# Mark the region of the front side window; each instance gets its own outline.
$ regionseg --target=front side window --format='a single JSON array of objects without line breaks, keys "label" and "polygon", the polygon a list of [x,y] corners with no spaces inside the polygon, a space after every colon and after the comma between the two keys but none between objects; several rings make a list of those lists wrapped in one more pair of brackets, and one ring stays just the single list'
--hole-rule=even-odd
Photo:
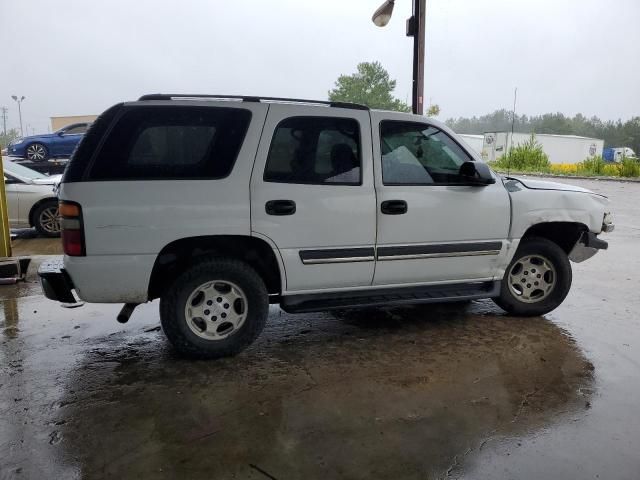
[{"label": "front side window", "polygon": [[460,168],[464,162],[473,160],[454,140],[441,130],[429,125],[411,122],[385,121],[380,125],[383,181],[384,185],[416,185],[457,184],[464,183],[464,179],[460,174]]},{"label": "front side window", "polygon": [[79,126],[72,127],[68,129],[63,131],[63,134],[65,135],[80,134],[85,134],[88,127],[87,125],[77,125]]},{"label": "front side window", "polygon": [[98,155],[89,175],[92,180],[127,179],[219,179],[229,175],[241,147],[251,119],[251,112],[243,109],[208,107],[151,106],[135,108],[125,112],[117,122]]},{"label": "front side window", "polygon": [[357,121],[353,119],[322,117],[294,117],[282,121],[277,127],[274,133],[265,168],[264,180],[268,182],[307,184],[359,185],[361,181],[360,129]]}]

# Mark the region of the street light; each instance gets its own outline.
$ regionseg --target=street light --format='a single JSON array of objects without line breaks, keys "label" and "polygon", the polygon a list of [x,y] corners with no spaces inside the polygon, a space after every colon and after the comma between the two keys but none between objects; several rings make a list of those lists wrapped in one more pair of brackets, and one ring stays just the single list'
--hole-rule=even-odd
[{"label": "street light", "polygon": [[[407,36],[413,37],[414,41],[413,54],[413,71],[412,94],[412,110],[414,114],[422,115],[424,102],[424,60],[425,20],[426,0],[413,0],[413,15],[407,21]],[[382,27],[386,26],[389,22],[391,18],[395,2],[395,0],[386,0],[375,12],[372,18],[373,23],[377,26]]]},{"label": "street light", "polygon": [[19,99],[17,95],[12,95],[12,99],[17,102],[18,105],[19,115],[20,126],[21,136],[24,137],[23,129],[23,125],[21,111],[21,105],[22,101],[27,97],[23,96],[22,95]]},{"label": "street light", "polygon": [[383,4],[377,9],[372,18],[373,23],[378,27],[382,27],[386,26],[389,22],[391,18],[393,11],[395,0],[386,0],[384,4]]}]

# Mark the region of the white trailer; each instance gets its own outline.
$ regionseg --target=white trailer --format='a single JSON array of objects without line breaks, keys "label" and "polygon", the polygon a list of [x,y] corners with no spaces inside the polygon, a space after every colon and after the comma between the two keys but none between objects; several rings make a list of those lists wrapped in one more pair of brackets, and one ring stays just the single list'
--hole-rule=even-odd
[{"label": "white trailer", "polygon": [[462,138],[468,147],[473,150],[481,156],[484,144],[484,135],[464,134],[457,135]]},{"label": "white trailer", "polygon": [[[594,156],[603,154],[604,140],[600,139],[570,135],[536,134],[535,138],[549,158],[551,164],[574,164]],[[511,148],[530,141],[531,133],[486,132],[484,136],[483,146],[481,155],[485,161],[494,161],[501,157]]]}]

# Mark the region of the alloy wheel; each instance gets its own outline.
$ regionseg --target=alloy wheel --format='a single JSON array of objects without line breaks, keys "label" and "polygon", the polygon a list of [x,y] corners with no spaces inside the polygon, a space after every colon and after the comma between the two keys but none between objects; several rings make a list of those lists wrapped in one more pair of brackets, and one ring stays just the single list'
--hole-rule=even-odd
[{"label": "alloy wheel", "polygon": [[36,161],[40,161],[46,159],[46,150],[42,145],[38,144],[31,144],[27,149],[26,153],[29,160]]},{"label": "alloy wheel", "polygon": [[247,316],[247,298],[244,292],[234,283],[222,280],[214,280],[201,285],[190,294],[185,305],[185,318],[188,326],[193,333],[202,338],[214,341],[221,340],[226,338],[241,328]]},{"label": "alloy wheel", "polygon": [[514,263],[509,272],[509,287],[514,296],[519,300],[525,303],[536,303],[542,301],[550,295],[557,283],[557,274],[554,265],[546,258],[540,255],[528,255],[519,259]]},{"label": "alloy wheel", "polygon": [[58,234],[60,231],[59,211],[58,206],[52,206],[45,209],[40,213],[38,221],[43,230],[48,233],[53,234]]}]

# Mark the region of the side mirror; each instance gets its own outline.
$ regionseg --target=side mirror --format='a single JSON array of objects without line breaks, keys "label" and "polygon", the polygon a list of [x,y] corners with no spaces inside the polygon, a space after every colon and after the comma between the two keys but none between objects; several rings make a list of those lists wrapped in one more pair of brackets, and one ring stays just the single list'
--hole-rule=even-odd
[{"label": "side mirror", "polygon": [[57,134],[59,136],[63,136],[65,132],[63,131],[58,131]]},{"label": "side mirror", "polygon": [[485,163],[481,162],[467,161],[462,164],[459,172],[461,177],[470,184],[482,186],[485,185],[494,184],[496,181],[489,167]]}]

